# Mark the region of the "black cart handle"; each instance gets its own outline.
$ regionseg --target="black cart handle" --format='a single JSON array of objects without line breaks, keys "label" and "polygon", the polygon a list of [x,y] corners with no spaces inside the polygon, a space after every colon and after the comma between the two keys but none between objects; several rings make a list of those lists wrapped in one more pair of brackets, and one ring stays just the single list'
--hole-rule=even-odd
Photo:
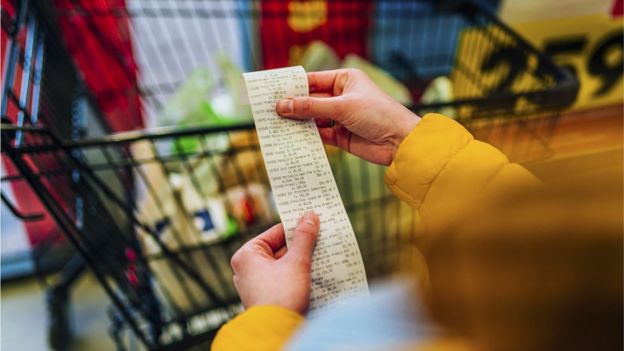
[{"label": "black cart handle", "polygon": [[38,221],[44,219],[44,214],[42,213],[25,214],[18,210],[16,206],[10,202],[9,197],[5,196],[4,192],[0,192],[0,196],[2,201],[8,208],[14,216],[24,221]]}]

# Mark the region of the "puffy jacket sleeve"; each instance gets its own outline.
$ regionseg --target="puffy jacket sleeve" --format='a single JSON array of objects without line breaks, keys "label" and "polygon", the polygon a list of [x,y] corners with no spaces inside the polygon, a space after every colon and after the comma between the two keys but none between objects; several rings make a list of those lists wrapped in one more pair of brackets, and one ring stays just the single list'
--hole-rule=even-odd
[{"label": "puffy jacket sleeve", "polygon": [[304,321],[304,317],[294,311],[284,308],[276,306],[256,306],[248,309],[224,325],[219,331],[212,343],[211,350],[216,351],[237,351],[256,350],[260,351],[279,350],[284,346],[289,339],[291,335],[300,325]]},{"label": "puffy jacket sleeve", "polygon": [[418,210],[425,228],[425,232],[436,232],[466,209],[485,195],[494,196],[511,188],[536,186],[541,183],[531,173],[521,166],[510,162],[505,155],[491,145],[477,140],[463,127],[453,120],[438,114],[428,114],[420,122],[399,147],[393,161],[385,175],[385,183],[396,196]]}]

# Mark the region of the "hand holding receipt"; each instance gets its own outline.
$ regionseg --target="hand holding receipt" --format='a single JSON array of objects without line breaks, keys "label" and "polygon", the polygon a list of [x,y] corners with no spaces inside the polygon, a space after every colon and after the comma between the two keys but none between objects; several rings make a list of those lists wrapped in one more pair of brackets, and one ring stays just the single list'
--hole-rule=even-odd
[{"label": "hand holding receipt", "polygon": [[310,310],[318,310],[360,293],[367,293],[368,289],[364,267],[354,233],[338,191],[322,142],[315,124],[312,120],[298,121],[280,118],[275,111],[276,101],[288,96],[299,97],[308,95],[308,83],[306,74],[301,66],[247,73],[243,74],[260,143],[273,194],[285,231],[287,245],[289,245],[298,220],[305,211],[313,211],[318,214],[321,222],[320,233],[313,255]]}]

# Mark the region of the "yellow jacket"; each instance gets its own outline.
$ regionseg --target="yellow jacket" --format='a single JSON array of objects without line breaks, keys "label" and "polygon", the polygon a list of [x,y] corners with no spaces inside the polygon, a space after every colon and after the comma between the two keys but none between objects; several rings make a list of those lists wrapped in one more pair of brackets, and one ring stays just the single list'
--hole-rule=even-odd
[{"label": "yellow jacket", "polygon": [[[418,210],[425,228],[425,247],[432,235],[443,232],[464,212],[478,203],[481,197],[495,198],[500,194],[519,189],[530,189],[541,183],[524,168],[509,161],[499,150],[485,143],[475,140],[469,132],[456,122],[441,115],[428,113],[401,144],[385,176],[385,183],[397,197]],[[216,351],[231,350],[279,350],[287,343],[290,337],[304,321],[304,317],[292,311],[276,306],[257,306],[247,310],[223,326],[213,341],[212,349]],[[465,296],[479,298],[488,294],[467,289]],[[455,246],[444,248],[444,252],[452,252]],[[442,263],[450,262],[450,258],[443,258]],[[451,291],[465,287],[452,287]],[[438,286],[445,286],[443,280]],[[444,293],[440,291],[439,296],[444,297]]]}]

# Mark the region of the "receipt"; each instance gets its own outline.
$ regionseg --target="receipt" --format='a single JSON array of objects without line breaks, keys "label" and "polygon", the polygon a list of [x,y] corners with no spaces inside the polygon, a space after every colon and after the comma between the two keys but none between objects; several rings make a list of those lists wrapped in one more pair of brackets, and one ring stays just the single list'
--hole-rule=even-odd
[{"label": "receipt", "polygon": [[308,86],[307,75],[301,66],[271,70],[254,72],[243,74],[259,139],[275,202],[286,233],[286,241],[289,246],[298,219],[307,211],[313,211],[318,214],[321,222],[320,233],[313,256],[310,310],[321,310],[353,296],[369,292],[364,266],[354,233],[336,185],[319,133],[313,120],[297,121],[281,118],[275,111],[276,102],[280,99],[289,96],[308,96]]}]

